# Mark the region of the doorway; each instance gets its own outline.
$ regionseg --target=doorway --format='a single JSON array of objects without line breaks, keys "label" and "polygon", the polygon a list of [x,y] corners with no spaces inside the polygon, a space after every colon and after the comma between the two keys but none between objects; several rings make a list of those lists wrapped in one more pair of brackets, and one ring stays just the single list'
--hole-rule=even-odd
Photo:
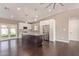
[{"label": "doorway", "polygon": [[43,29],[44,39],[45,41],[49,41],[49,37],[50,25],[43,25]]}]

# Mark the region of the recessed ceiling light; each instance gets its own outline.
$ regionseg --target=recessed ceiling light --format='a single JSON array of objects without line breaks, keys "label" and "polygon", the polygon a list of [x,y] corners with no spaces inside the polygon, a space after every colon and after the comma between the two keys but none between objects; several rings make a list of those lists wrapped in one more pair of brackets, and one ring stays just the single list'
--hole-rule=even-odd
[{"label": "recessed ceiling light", "polygon": [[34,20],[35,21],[37,21],[36,17]]},{"label": "recessed ceiling light", "polygon": [[34,16],[37,18],[38,18],[38,15]]},{"label": "recessed ceiling light", "polygon": [[47,10],[50,12],[53,10],[51,9]]},{"label": "recessed ceiling light", "polygon": [[18,11],[22,9],[21,8],[17,8]]}]

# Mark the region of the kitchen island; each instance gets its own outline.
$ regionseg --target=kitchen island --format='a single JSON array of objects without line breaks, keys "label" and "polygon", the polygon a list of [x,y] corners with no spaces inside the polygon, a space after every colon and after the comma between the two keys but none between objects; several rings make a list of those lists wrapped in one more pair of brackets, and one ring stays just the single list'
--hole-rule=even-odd
[{"label": "kitchen island", "polygon": [[28,48],[32,48],[42,46],[42,37],[43,35],[42,34],[34,33],[28,33],[26,34],[22,34],[22,46],[24,49]]}]

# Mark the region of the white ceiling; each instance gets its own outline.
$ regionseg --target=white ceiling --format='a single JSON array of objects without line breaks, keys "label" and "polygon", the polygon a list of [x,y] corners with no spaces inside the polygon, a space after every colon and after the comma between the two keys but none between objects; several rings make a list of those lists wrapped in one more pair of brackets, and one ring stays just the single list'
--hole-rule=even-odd
[{"label": "white ceiling", "polygon": [[[39,20],[48,16],[52,14],[58,13],[66,10],[77,8],[79,8],[79,4],[77,3],[64,3],[64,6],[60,6],[59,4],[56,4],[56,8],[54,10],[53,8],[53,4],[48,8],[44,8],[49,4],[47,3],[43,4],[37,3],[0,3],[0,18],[6,18],[14,20],[18,20],[25,21],[33,22],[35,18],[36,19]],[[6,10],[3,8],[8,7],[9,9],[10,10]],[[21,8],[18,12],[17,8]],[[50,11],[49,13],[49,9],[52,9],[51,13]],[[35,12],[35,10],[36,10],[36,11]],[[37,18],[37,16],[38,16],[38,17]]]}]

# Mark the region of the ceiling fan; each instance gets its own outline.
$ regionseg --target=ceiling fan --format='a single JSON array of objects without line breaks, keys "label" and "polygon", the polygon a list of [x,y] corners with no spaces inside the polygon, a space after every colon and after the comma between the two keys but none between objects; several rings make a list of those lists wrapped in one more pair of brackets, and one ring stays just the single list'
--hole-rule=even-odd
[{"label": "ceiling fan", "polygon": [[[50,8],[48,7],[53,6],[53,9],[55,9],[57,4],[61,6],[65,6],[64,5],[63,3],[50,3],[44,8]],[[45,3],[41,3],[39,4],[43,4]]]},{"label": "ceiling fan", "polygon": [[6,6],[5,5],[4,10],[8,10],[10,9]]}]

